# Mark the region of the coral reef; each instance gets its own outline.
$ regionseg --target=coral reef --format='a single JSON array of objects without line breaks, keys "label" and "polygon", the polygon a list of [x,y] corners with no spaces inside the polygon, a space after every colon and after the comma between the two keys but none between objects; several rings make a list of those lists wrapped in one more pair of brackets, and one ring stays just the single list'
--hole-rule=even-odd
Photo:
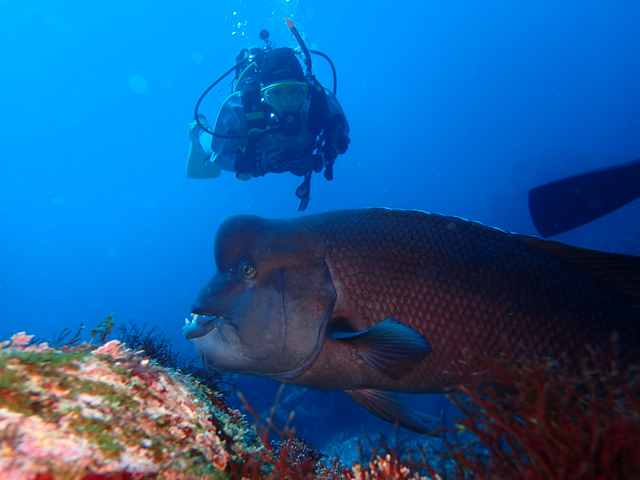
[{"label": "coral reef", "polygon": [[[348,468],[296,435],[292,413],[282,428],[274,420],[281,389],[265,422],[241,396],[248,413],[255,418],[253,427],[238,410],[230,408],[221,394],[191,377],[161,366],[117,340],[107,341],[113,322],[106,322],[92,337],[103,344],[79,343],[78,333],[69,342],[39,343],[23,332],[0,344],[0,478],[18,480],[269,479],[379,480],[480,479],[583,480],[640,478],[640,373],[636,367],[622,368],[617,360],[604,359],[594,351],[577,366],[564,360],[491,358],[469,353],[462,367],[470,369],[474,382],[453,388],[448,395],[466,416],[458,420],[456,435],[444,431],[445,441],[434,449],[430,440],[410,449],[398,436],[392,446],[383,437],[375,443],[364,433],[374,455],[366,461],[359,443],[360,461]],[[164,351],[169,359],[174,358],[163,342],[151,342],[150,350]],[[137,329],[134,338],[147,338]],[[278,437],[274,442],[269,437],[274,431]]]},{"label": "coral reef", "polygon": [[[0,477],[21,480],[50,480],[115,478],[130,479],[184,479],[225,478],[219,475],[245,456],[262,448],[259,439],[239,412],[226,408],[217,395],[186,376],[170,372],[114,340],[96,348],[88,344],[54,350],[46,343],[31,345],[32,337],[21,332],[1,344],[0,361]],[[224,428],[224,435],[217,433]],[[211,403],[217,400],[217,408]]]},{"label": "coral reef", "polygon": [[413,452],[407,451],[403,442],[398,439],[396,429],[396,440],[394,446],[389,445],[383,435],[378,442],[379,446],[377,449],[365,431],[365,435],[371,446],[372,452],[372,457],[368,462],[364,461],[360,443],[358,443],[358,447],[361,459],[359,463],[355,463],[351,469],[343,468],[341,472],[342,476],[345,480],[384,480],[388,479],[401,480],[429,480],[433,478],[439,480],[440,476],[436,473],[433,477],[421,474],[424,469],[422,465],[415,461],[412,456]]},{"label": "coral reef", "polygon": [[[155,326],[148,329],[146,323],[140,326],[130,319],[127,324],[123,323],[119,324],[116,330],[117,337],[125,343],[127,347],[133,350],[144,350],[144,355],[156,361],[159,365],[179,372],[194,378],[201,384],[212,390],[226,394],[234,392],[236,388],[231,375],[218,372],[195,360],[185,361],[177,352],[173,351],[171,340]],[[111,333],[112,324],[108,329]],[[111,320],[110,316],[106,317]]]},{"label": "coral reef", "polygon": [[[157,480],[321,478],[331,480],[341,478],[323,454],[295,434],[289,423],[281,429],[276,426],[271,415],[265,426],[247,403],[248,410],[256,417],[256,426],[251,426],[240,412],[228,406],[220,392],[212,390],[195,379],[161,366],[115,339],[101,345],[79,344],[76,335],[70,343],[58,341],[59,349],[48,344],[34,342],[33,336],[20,332],[0,344],[0,477],[15,480],[118,480],[151,479]],[[162,342],[152,341],[138,329],[133,336],[149,340],[144,343],[153,353]],[[105,341],[109,338],[94,330],[91,340]],[[278,432],[279,441],[269,441],[269,431]]]}]

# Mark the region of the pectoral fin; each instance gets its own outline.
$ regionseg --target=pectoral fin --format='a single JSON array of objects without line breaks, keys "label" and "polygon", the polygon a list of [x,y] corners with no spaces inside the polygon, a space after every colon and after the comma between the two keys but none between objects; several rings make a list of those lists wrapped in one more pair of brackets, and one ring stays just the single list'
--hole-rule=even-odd
[{"label": "pectoral fin", "polygon": [[421,334],[412,328],[395,320],[392,316],[365,330],[357,332],[332,332],[331,335],[334,339],[351,343],[357,350],[357,355],[370,365],[388,377],[396,379],[401,378],[414,368],[420,361],[432,351],[428,342]]},{"label": "pectoral fin", "polygon": [[384,420],[398,425],[412,431],[426,435],[439,436],[439,430],[427,427],[426,422],[442,422],[441,418],[417,412],[410,407],[398,396],[390,392],[382,391],[371,389],[359,389],[357,390],[347,390],[346,393],[360,405],[375,415]]}]

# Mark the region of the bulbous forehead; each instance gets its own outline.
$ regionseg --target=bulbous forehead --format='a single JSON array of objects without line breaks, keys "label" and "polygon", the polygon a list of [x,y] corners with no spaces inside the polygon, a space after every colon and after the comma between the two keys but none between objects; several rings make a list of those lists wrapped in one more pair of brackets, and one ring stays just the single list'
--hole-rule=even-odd
[{"label": "bulbous forehead", "polygon": [[298,219],[288,220],[266,219],[256,216],[241,215],[228,218],[220,226],[217,233],[214,248],[216,263],[219,270],[226,270],[236,268],[239,263],[245,260],[261,261],[272,258],[290,265],[296,262],[305,263],[309,254],[317,250],[319,245],[311,233],[303,228]]}]

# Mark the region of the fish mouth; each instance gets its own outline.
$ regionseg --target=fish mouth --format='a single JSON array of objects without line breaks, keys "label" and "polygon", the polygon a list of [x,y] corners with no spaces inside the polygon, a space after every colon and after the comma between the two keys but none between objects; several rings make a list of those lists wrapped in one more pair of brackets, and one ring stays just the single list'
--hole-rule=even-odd
[{"label": "fish mouth", "polygon": [[185,318],[185,324],[182,329],[184,337],[188,340],[193,340],[202,337],[206,335],[216,328],[221,321],[228,323],[230,322],[222,316],[207,316],[192,313],[191,318]]}]

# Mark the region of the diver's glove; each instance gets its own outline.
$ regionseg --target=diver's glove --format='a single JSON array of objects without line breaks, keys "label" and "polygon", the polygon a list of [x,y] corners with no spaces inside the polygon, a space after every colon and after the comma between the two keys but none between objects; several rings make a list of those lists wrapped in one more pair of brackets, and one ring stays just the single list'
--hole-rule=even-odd
[{"label": "diver's glove", "polygon": [[236,175],[251,174],[257,177],[265,175],[267,173],[281,173],[287,170],[287,164],[293,152],[286,149],[286,151],[279,150],[267,154],[247,153],[237,154],[234,164],[234,168]]},{"label": "diver's glove", "polygon": [[319,154],[312,154],[305,152],[299,152],[296,154],[292,155],[287,164],[286,170],[297,176],[303,176],[312,171],[319,172],[323,169],[323,157]]},{"label": "diver's glove", "polygon": [[257,163],[260,159],[260,155],[249,153],[243,153],[236,155],[234,162],[234,170],[237,176],[251,174],[255,174],[257,170]]},{"label": "diver's glove", "polygon": [[287,166],[294,153],[294,150],[276,150],[276,151],[267,153],[263,155],[257,164],[257,173],[259,177],[268,173],[281,173],[288,170]]}]

